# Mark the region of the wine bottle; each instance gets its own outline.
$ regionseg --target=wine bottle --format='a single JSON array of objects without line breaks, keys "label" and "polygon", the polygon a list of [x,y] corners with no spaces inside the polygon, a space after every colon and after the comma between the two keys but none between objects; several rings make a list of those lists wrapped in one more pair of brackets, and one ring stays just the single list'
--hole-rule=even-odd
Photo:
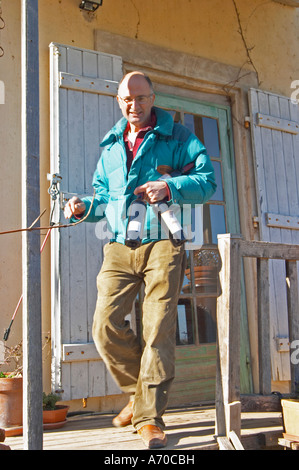
[{"label": "wine bottle", "polygon": [[173,210],[169,208],[168,204],[164,201],[162,201],[152,205],[157,216],[161,216],[162,225],[165,231],[169,233],[169,237],[174,246],[179,246],[186,242],[187,240],[184,233],[183,229],[175,214]]},{"label": "wine bottle", "polygon": [[128,221],[125,245],[132,248],[140,247],[143,235],[144,223],[146,215],[146,209],[147,203],[141,198],[143,197],[139,197],[133,201],[130,205],[128,211]]}]

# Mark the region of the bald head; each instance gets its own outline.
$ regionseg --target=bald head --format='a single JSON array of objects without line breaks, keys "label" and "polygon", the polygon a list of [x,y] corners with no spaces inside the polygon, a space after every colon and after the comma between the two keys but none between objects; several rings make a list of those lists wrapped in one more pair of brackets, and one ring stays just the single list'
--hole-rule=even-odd
[{"label": "bald head", "polygon": [[139,81],[144,82],[144,81],[148,84],[150,91],[150,93],[154,93],[153,86],[151,81],[149,77],[145,74],[141,72],[137,71],[133,71],[123,76],[123,77],[119,83],[118,91],[120,95],[120,92],[123,84],[131,85],[131,86]]},{"label": "bald head", "polygon": [[135,71],[129,73],[124,76],[119,85],[117,100],[123,115],[128,121],[132,132],[136,132],[149,124],[151,120],[151,110],[154,103],[155,96],[153,91],[153,87],[150,79],[142,72]]}]

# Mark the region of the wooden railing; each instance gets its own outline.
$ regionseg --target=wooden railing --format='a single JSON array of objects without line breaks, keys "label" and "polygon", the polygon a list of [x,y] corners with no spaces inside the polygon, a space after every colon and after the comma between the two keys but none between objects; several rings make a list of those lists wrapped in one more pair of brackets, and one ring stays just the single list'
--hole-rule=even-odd
[{"label": "wooden railing", "polygon": [[[241,266],[243,257],[257,258],[258,347],[259,381],[259,393],[263,395],[271,395],[270,318],[269,285],[269,259],[276,259],[285,260],[286,268],[287,303],[290,345],[294,341],[299,339],[299,312],[297,262],[299,258],[299,245],[295,245],[250,241],[244,241],[240,235],[225,234],[218,236],[218,246],[221,259],[221,265],[219,274],[220,294],[217,300],[217,362],[216,385],[216,436],[228,436],[232,433],[240,437],[241,429],[240,374],[240,317],[241,295]],[[291,385],[293,393],[295,385],[299,383],[299,364],[291,363]]]}]

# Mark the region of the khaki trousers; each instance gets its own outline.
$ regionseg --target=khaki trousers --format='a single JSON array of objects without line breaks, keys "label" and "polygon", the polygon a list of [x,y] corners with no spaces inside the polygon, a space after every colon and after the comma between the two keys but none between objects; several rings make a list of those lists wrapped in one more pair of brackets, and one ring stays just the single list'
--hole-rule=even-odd
[{"label": "khaki trousers", "polygon": [[[137,430],[145,424],[152,424],[164,427],[162,416],[167,406],[169,392],[175,371],[175,342],[177,307],[178,299],[183,280],[186,261],[184,246],[174,247],[168,239],[143,245],[135,250],[118,243],[108,243],[104,249],[104,261],[97,279],[98,296],[93,325],[93,337],[97,348],[108,369],[116,382],[123,391],[134,395],[134,402],[132,423]],[[144,286],[144,301],[142,307],[142,346],[130,326],[125,318],[131,311],[134,300],[143,282]]]}]

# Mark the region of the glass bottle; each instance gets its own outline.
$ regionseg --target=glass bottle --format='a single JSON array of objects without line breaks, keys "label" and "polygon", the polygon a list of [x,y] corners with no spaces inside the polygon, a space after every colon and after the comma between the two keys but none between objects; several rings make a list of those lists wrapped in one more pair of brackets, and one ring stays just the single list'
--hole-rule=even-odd
[{"label": "glass bottle", "polygon": [[132,248],[136,248],[140,246],[142,241],[144,225],[146,214],[146,209],[147,205],[145,201],[140,197],[132,202],[129,207],[128,212],[128,222],[126,236],[125,245]]},{"label": "glass bottle", "polygon": [[184,233],[183,229],[174,212],[168,205],[164,200],[153,205],[154,211],[158,217],[160,214],[162,226],[166,232],[168,232],[170,239],[174,246],[179,246],[186,242],[187,240]]}]

